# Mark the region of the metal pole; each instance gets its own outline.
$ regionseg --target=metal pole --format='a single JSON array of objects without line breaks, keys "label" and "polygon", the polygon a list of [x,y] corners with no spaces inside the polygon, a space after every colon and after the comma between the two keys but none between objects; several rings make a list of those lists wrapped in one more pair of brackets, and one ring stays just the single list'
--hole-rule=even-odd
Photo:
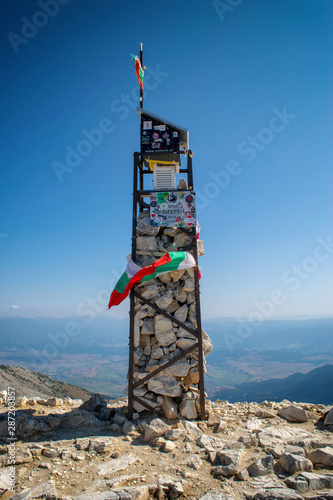
[{"label": "metal pole", "polygon": [[[143,68],[143,45],[144,44],[140,43],[140,60],[141,68]],[[143,108],[143,87],[142,89],[140,85],[140,108]]]},{"label": "metal pole", "polygon": [[197,242],[196,233],[196,229],[197,228],[193,227],[191,236],[193,244],[193,255],[196,262],[196,266],[194,269],[195,292],[196,314],[198,341],[199,367],[199,381],[200,405],[201,420],[206,420],[205,407],[204,380],[204,368],[203,355],[202,332],[200,302],[199,279],[198,265]]},{"label": "metal pole", "polygon": [[[130,321],[129,344],[129,359],[128,382],[128,420],[131,420],[133,415],[133,384],[134,362],[134,315],[135,299],[133,289],[130,294]],[[134,164],[133,187],[133,199],[132,222],[132,259],[135,263],[136,257],[136,232],[137,210],[137,194],[138,172],[138,153],[134,153]]]},{"label": "metal pole", "polygon": [[187,156],[187,162],[188,180],[188,186],[189,190],[193,190],[193,176],[192,161],[191,152],[189,149]]}]

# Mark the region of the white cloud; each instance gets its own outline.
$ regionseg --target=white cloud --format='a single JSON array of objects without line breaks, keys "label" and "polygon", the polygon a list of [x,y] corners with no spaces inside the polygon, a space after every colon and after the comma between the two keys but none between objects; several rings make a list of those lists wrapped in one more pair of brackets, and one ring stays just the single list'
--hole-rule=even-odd
[{"label": "white cloud", "polygon": [[11,308],[12,309],[20,309],[20,307],[16,305],[12,305]]}]

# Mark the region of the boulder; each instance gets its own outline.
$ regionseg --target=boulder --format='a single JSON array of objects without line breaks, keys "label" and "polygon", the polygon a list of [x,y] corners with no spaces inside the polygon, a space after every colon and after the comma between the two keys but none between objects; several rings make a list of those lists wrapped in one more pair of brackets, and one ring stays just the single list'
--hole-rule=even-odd
[{"label": "boulder", "polygon": [[137,250],[142,251],[156,251],[158,248],[158,244],[154,236],[139,236],[136,238],[137,246]]},{"label": "boulder", "polygon": [[[308,490],[313,491],[311,490],[325,489],[329,489],[333,488],[333,477],[331,476],[325,475],[321,475],[311,472],[304,472],[299,475],[298,475],[296,479],[306,481],[308,486]],[[298,488],[297,491],[299,491]]]},{"label": "boulder", "polygon": [[197,241],[197,248],[198,256],[203,256],[205,252],[204,250],[203,241],[199,239]]},{"label": "boulder", "polygon": [[188,246],[190,243],[191,245],[192,240],[190,236],[182,232],[178,233],[177,233],[174,239],[174,242],[177,248],[182,248]]},{"label": "boulder", "polygon": [[173,296],[171,295],[164,295],[160,297],[156,299],[155,298],[155,303],[160,309],[165,310],[167,309],[169,305],[173,302]]},{"label": "boulder", "polygon": [[177,319],[182,322],[183,322],[186,320],[188,312],[188,306],[185,304],[182,305],[182,306],[175,311],[174,316]]},{"label": "boulder", "polygon": [[189,420],[192,420],[197,418],[197,413],[195,401],[196,400],[186,399],[180,403],[179,408],[180,414],[185,418]]},{"label": "boulder", "polygon": [[53,397],[46,400],[45,405],[50,406],[62,406],[63,404],[63,400],[60,398]]},{"label": "boulder", "polygon": [[152,318],[145,318],[143,321],[143,323],[141,329],[141,334],[144,335],[153,335],[154,333],[154,323]]},{"label": "boulder", "polygon": [[299,493],[304,493],[308,491],[309,490],[308,483],[305,478],[304,478],[300,475],[295,478],[295,477],[286,478],[285,483],[288,487],[293,489],[297,491]]},{"label": "boulder", "polygon": [[190,422],[192,421],[185,420],[183,423],[183,425],[187,433],[190,437],[195,438],[199,437],[203,432],[197,425],[195,422]]},{"label": "boulder", "polygon": [[[178,377],[185,377],[188,373],[190,369],[190,365],[186,358],[184,357],[177,361],[172,365],[165,369],[163,372],[166,375],[170,375]],[[161,366],[164,362],[168,362],[170,360],[167,358],[165,358],[160,361]],[[176,353],[177,355],[179,350],[175,350],[172,354]]]},{"label": "boulder", "polygon": [[185,273],[187,271],[184,269],[179,269],[181,270],[172,271],[169,273],[171,278],[172,278],[173,282],[178,282]]},{"label": "boulder", "polygon": [[209,426],[213,426],[218,425],[221,419],[220,415],[213,411],[209,411],[208,414],[208,418],[207,425]]},{"label": "boulder", "polygon": [[293,439],[300,439],[309,438],[310,434],[298,428],[296,432],[292,427],[271,427],[267,427],[258,433],[258,437],[259,445],[263,447],[272,447],[278,444],[286,442],[284,441],[289,441]]},{"label": "boulder", "polygon": [[280,416],[289,422],[295,423],[299,423],[306,422],[308,419],[306,411],[302,408],[294,405],[289,405],[291,406],[280,408],[278,410],[278,415]]},{"label": "boulder", "polygon": [[154,329],[156,337],[160,346],[167,346],[175,342],[176,342],[177,338],[173,330],[172,324],[171,320],[161,314],[154,317]]},{"label": "boulder", "polygon": [[[176,402],[170,397],[168,396],[164,396],[163,404],[162,405],[162,409],[165,415],[168,419],[173,419],[177,418],[178,414],[178,406]],[[170,440],[170,437],[166,438]]]},{"label": "boulder", "polygon": [[333,425],[333,409],[332,407],[326,415],[324,419],[324,423],[325,427],[327,425]]},{"label": "boulder", "polygon": [[167,440],[163,443],[162,450],[164,452],[169,452],[173,451],[176,447],[175,443],[171,441]]},{"label": "boulder", "polygon": [[100,454],[108,452],[110,452],[112,448],[114,445],[113,441],[108,438],[104,437],[98,437],[100,438],[96,438],[90,439],[89,444],[88,451],[95,451]]},{"label": "boulder", "polygon": [[274,461],[274,457],[270,454],[260,458],[247,467],[248,473],[249,471],[250,476],[255,477],[256,477],[269,474],[273,471]]},{"label": "boulder", "polygon": [[283,453],[279,459],[280,464],[286,472],[292,475],[296,472],[303,471],[312,471],[313,467],[312,462],[306,458],[301,456],[288,453]]},{"label": "boulder", "polygon": [[197,340],[186,338],[180,338],[176,341],[176,345],[179,349],[183,350],[186,350],[197,342]]},{"label": "boulder", "polygon": [[194,291],[195,287],[194,283],[194,279],[193,278],[189,278],[185,280],[185,283],[183,289],[186,292],[190,292]]},{"label": "boulder", "polygon": [[184,178],[180,178],[178,182],[177,189],[180,190],[188,190],[188,187],[187,182]]},{"label": "boulder", "polygon": [[142,234],[150,236],[156,236],[161,228],[159,227],[151,224],[149,215],[148,215],[141,218],[138,223],[137,226],[138,231]]},{"label": "boulder", "polygon": [[170,428],[167,424],[164,423],[161,419],[157,418],[155,418],[145,427],[144,434],[144,440],[149,442],[156,438],[164,435]]},{"label": "boulder", "polygon": [[326,448],[320,448],[313,451],[307,454],[307,458],[316,466],[318,465],[322,465],[326,467],[327,468],[333,468],[333,448],[329,447],[324,447]]},{"label": "boulder", "polygon": [[185,431],[181,429],[178,428],[174,428],[169,430],[165,433],[165,438],[168,440],[174,441],[183,440],[185,436]]},{"label": "boulder", "polygon": [[159,374],[149,380],[147,384],[149,390],[157,394],[160,394],[165,396],[176,397],[180,397],[182,393],[182,388],[180,380],[173,376],[163,374]]},{"label": "boulder", "polygon": [[281,489],[277,489],[261,490],[257,492],[249,493],[245,493],[245,498],[248,500],[303,500],[303,497],[294,491],[288,488]]},{"label": "boulder", "polygon": [[226,450],[225,449],[217,451],[216,458],[221,465],[215,468],[214,475],[226,477],[230,476],[235,475],[239,472],[239,467],[240,461],[244,453],[242,449],[232,450]]},{"label": "boulder", "polygon": [[183,303],[187,301],[187,295],[186,291],[182,288],[175,290],[175,297],[177,301]]},{"label": "boulder", "polygon": [[102,395],[98,394],[94,394],[91,398],[83,403],[78,409],[83,410],[91,412],[100,412],[102,408],[107,406],[107,403],[105,399]]},{"label": "boulder", "polygon": [[154,360],[158,360],[160,359],[164,356],[164,352],[162,348],[156,344],[154,344],[151,349],[151,358]]}]

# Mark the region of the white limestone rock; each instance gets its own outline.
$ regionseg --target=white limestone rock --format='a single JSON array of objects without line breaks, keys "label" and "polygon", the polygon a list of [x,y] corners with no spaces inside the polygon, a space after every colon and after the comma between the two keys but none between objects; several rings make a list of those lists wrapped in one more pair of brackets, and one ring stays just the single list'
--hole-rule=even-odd
[{"label": "white limestone rock", "polygon": [[180,382],[176,377],[162,374],[162,375],[159,374],[155,377],[154,377],[148,381],[148,386],[149,390],[157,394],[161,394],[161,395],[173,397],[177,397],[181,396],[182,392],[182,386]]},{"label": "white limestone rock", "polygon": [[291,406],[279,408],[278,411],[278,415],[280,416],[289,422],[296,423],[306,422],[308,420],[307,413],[303,408],[293,405],[289,405]]},{"label": "white limestone rock", "polygon": [[152,252],[157,250],[158,248],[158,244],[156,238],[153,236],[138,236],[136,240],[137,244],[137,250],[142,251],[150,251]]},{"label": "white limestone rock", "polygon": [[195,400],[191,399],[183,399],[179,406],[179,410],[182,416],[187,419],[189,420],[193,420],[197,418],[197,412],[195,402]]},{"label": "white limestone rock", "polygon": [[188,312],[188,306],[185,304],[183,304],[180,308],[175,311],[174,316],[177,319],[182,322],[183,322],[186,320]]},{"label": "white limestone rock", "polygon": [[[163,404],[162,405],[162,409],[165,415],[168,419],[173,419],[177,418],[178,414],[178,406],[176,402],[170,397],[168,396],[164,396]],[[166,439],[172,439],[169,435]]]}]

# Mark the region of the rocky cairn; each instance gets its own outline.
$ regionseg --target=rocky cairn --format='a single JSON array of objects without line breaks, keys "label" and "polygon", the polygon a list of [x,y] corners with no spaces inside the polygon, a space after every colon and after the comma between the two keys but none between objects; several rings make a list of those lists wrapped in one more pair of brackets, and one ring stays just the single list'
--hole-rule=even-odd
[{"label": "rocky cairn", "polygon": [[[177,356],[197,342],[196,337],[140,300],[135,299],[134,338],[134,382],[136,382]],[[134,390],[134,394],[155,409],[163,412],[167,418],[176,418],[180,416],[190,419],[196,419],[200,410],[198,385],[199,379],[199,371],[198,350],[196,349],[153,377],[145,384]],[[195,330],[197,326],[196,314],[194,268],[166,273],[155,279],[138,285],[137,290],[143,297],[152,301],[161,309]],[[149,210],[139,213],[137,224],[137,264],[142,267],[150,265],[168,251],[187,251],[193,254],[191,237],[177,228],[165,228],[151,225]],[[204,357],[212,351],[212,341],[202,328]],[[204,255],[203,242],[197,239],[198,256]],[[140,413],[146,409],[140,404],[134,401],[134,409]],[[187,189],[185,180],[181,179],[178,189]],[[203,369],[206,373],[205,361]]]}]

